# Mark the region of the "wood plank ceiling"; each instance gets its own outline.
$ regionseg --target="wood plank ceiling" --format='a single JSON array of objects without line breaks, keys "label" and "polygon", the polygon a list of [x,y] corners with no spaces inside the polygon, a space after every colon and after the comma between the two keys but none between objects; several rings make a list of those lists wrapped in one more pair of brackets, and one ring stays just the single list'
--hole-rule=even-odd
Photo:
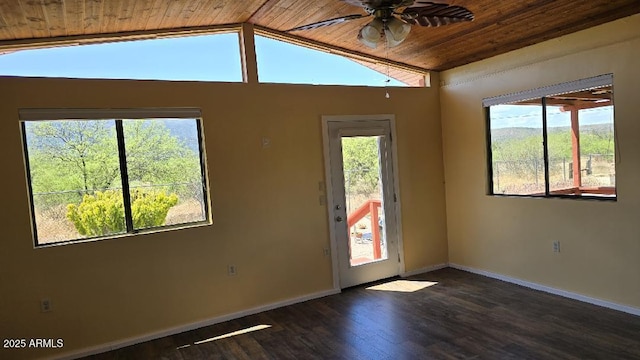
[{"label": "wood plank ceiling", "polygon": [[[359,43],[356,38],[357,31],[372,18],[359,19],[328,27],[296,32],[295,36],[355,52],[387,59],[427,70],[441,71],[503,53],[640,12],[640,0],[442,0],[452,5],[464,6],[475,14],[475,21],[452,24],[437,28],[413,27],[406,41],[400,45],[387,51],[383,46],[373,50]],[[0,0],[0,46],[15,45],[29,41],[71,37],[77,38],[92,37],[101,34],[115,34],[128,32],[203,27],[247,22],[276,31],[283,31],[300,25],[351,14],[364,14],[364,10],[338,0]]]}]

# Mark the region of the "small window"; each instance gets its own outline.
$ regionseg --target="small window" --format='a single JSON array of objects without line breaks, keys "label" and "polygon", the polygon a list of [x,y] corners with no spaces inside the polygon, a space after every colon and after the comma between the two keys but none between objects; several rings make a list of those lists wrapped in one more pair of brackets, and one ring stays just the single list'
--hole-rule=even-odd
[{"label": "small window", "polygon": [[48,111],[44,112],[21,110],[27,170],[36,246],[55,243],[106,237],[123,234],[209,223],[206,180],[201,131],[201,120],[197,114],[172,114],[168,117],[163,117],[162,111],[155,111],[155,117],[123,111],[110,118],[98,114]]},{"label": "small window", "polygon": [[232,32],[193,36],[166,37],[155,39],[121,41],[105,43],[22,50],[0,55],[0,75],[105,79],[161,80],[178,81],[206,81],[243,82],[242,75],[238,32]]},{"label": "small window", "polygon": [[552,196],[569,197],[585,197],[616,199],[614,113],[612,75],[602,76],[501,97],[485,99],[488,125],[490,179],[489,194],[500,195]]}]

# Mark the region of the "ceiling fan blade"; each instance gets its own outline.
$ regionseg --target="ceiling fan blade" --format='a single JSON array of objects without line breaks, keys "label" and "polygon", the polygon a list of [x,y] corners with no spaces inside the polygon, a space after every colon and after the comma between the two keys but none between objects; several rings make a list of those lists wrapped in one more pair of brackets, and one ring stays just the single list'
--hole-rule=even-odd
[{"label": "ceiling fan blade", "polygon": [[435,27],[452,23],[474,20],[474,14],[466,8],[459,6],[451,6],[447,4],[442,4],[430,2],[423,2],[421,1],[416,3],[422,6],[407,7],[399,14],[403,20],[410,24],[431,27]]},{"label": "ceiling fan blade", "polygon": [[304,30],[308,30],[317,28],[341,23],[347,21],[361,18],[371,16],[368,14],[352,14],[354,15],[349,15],[341,17],[331,19],[309,24],[304,25],[287,30],[284,32],[288,32]]}]

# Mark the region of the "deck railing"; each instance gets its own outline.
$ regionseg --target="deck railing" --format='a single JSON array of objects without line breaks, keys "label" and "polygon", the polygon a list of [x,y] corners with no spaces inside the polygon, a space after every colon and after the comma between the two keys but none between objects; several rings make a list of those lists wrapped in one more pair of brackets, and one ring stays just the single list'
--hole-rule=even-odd
[{"label": "deck railing", "polygon": [[359,221],[364,218],[367,214],[371,214],[370,221],[370,227],[372,236],[373,252],[374,261],[382,257],[381,248],[380,231],[378,221],[379,221],[378,210],[381,206],[381,200],[368,200],[358,208],[349,214],[347,218],[348,227],[350,229]]}]

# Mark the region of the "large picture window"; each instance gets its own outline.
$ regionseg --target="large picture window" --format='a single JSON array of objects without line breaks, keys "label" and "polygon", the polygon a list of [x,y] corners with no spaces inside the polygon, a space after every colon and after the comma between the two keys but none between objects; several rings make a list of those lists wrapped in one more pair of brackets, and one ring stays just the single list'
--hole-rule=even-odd
[{"label": "large picture window", "polygon": [[485,99],[484,103],[487,115],[489,170],[489,193],[493,195],[506,195],[584,197],[616,199],[615,172],[615,155],[613,77],[609,74],[520,93]]},{"label": "large picture window", "polygon": [[209,218],[202,132],[199,111],[192,109],[173,111],[159,109],[146,111],[62,111],[24,110],[20,111],[34,230],[35,246],[105,237],[114,235],[208,223]]}]

